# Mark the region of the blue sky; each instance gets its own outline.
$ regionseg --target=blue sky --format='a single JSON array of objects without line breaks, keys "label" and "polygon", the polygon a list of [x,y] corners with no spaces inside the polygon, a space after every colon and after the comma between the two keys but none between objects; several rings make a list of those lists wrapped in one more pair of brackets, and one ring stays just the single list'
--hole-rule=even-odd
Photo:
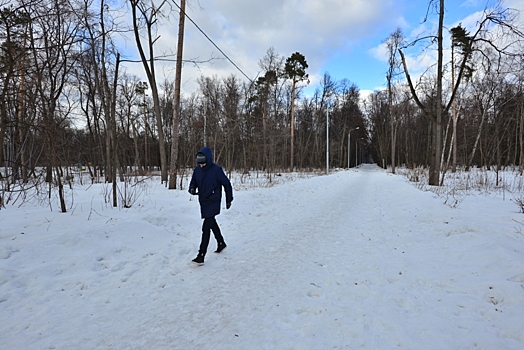
[{"label": "blue sky", "polygon": [[[374,28],[363,34],[357,39],[344,46],[333,48],[332,53],[325,60],[322,68],[336,78],[344,77],[355,83],[362,90],[376,90],[384,87],[386,83],[385,74],[388,67],[384,56],[378,56],[380,44],[397,28],[401,28],[408,41],[414,39],[417,33],[424,28],[424,33],[435,34],[432,30],[436,25],[437,17],[434,6],[429,6],[429,1],[419,0],[415,1],[397,1],[390,17],[382,22],[373,24]],[[473,29],[474,23],[471,18],[477,18],[475,15],[496,2],[490,1],[456,1],[447,0],[446,7],[445,25],[449,29],[461,22]],[[507,2],[506,6],[514,5]],[[521,3],[520,8],[524,9]]]},{"label": "blue sky", "polygon": [[[254,79],[262,71],[258,64],[270,47],[285,58],[297,51],[305,55],[308,62],[311,85],[308,90],[312,90],[326,71],[336,80],[347,79],[354,83],[364,92],[385,87],[386,57],[380,52],[380,45],[397,27],[401,28],[407,39],[411,40],[421,33],[433,33],[438,19],[434,7],[429,0],[213,0],[187,0],[188,6],[186,12],[241,69],[246,74]],[[188,63],[184,65],[182,94],[189,94],[197,89],[197,78],[202,75],[223,78],[232,74],[243,80],[242,74],[226,60],[220,59],[197,65]],[[477,13],[496,4],[496,0],[446,0],[445,25],[450,28],[461,22],[474,28]],[[190,22],[186,20],[184,59],[206,60],[212,57],[222,57],[218,51]],[[173,11],[170,18],[158,28],[160,36],[156,47],[157,53],[176,52],[178,13]],[[174,79],[174,64],[170,63],[158,68],[159,80]],[[414,72],[424,69],[424,64],[430,64],[432,59],[422,60],[416,57],[411,57]],[[503,6],[524,9],[524,0],[506,0]],[[143,77],[142,68],[139,64],[127,67],[131,73]],[[133,52],[134,40],[128,40],[126,51]],[[427,21],[423,22],[427,13]]]}]

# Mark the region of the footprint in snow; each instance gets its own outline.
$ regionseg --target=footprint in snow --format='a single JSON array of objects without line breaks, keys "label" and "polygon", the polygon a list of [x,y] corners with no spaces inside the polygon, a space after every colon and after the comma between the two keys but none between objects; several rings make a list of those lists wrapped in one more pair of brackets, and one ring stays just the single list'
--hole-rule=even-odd
[{"label": "footprint in snow", "polygon": [[12,252],[11,251],[8,247],[0,247],[0,259],[9,259],[10,257]]},{"label": "footprint in snow", "polygon": [[515,282],[524,283],[524,273],[522,274],[516,275],[510,278],[508,278],[508,281]]}]

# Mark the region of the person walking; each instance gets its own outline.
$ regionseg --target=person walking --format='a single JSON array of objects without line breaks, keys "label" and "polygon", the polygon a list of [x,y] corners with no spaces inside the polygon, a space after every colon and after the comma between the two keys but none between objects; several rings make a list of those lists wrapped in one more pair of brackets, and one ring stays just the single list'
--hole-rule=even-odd
[{"label": "person walking", "polygon": [[220,212],[223,186],[226,196],[226,209],[229,209],[233,200],[233,192],[231,184],[221,167],[213,162],[212,150],[208,147],[204,147],[196,154],[196,160],[198,165],[194,169],[188,190],[191,195],[198,195],[201,213],[201,218],[204,219],[202,227],[202,236],[198,254],[192,262],[198,265],[203,265],[210,238],[210,231],[212,231],[217,242],[217,248],[215,253],[221,253],[227,246],[225,242],[215,218]]}]

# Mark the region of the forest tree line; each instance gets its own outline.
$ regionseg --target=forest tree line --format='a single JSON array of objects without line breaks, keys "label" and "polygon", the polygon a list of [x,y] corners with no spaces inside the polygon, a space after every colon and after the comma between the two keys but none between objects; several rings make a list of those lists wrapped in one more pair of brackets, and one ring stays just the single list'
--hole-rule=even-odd
[{"label": "forest tree line", "polygon": [[[258,63],[261,74],[253,82],[237,77],[200,76],[198,90],[181,96],[177,135],[173,135],[173,82],[166,80],[152,86],[121,69],[121,59],[113,39],[121,30],[104,1],[97,4],[82,0],[36,1],[16,0],[2,7],[0,16],[0,95],[0,173],[3,189],[8,191],[13,185],[42,179],[60,188],[68,166],[80,164],[86,166],[92,177],[115,183],[117,174],[144,174],[170,165],[170,148],[174,136],[178,139],[177,169],[181,172],[194,166],[195,153],[205,144],[213,149],[216,161],[228,171],[262,170],[270,174],[283,171],[323,169],[326,164],[327,141],[329,136],[329,167],[348,168],[364,162],[374,162],[383,167],[396,164],[427,167],[431,164],[433,127],[400,74],[398,51],[393,49],[387,88],[362,97],[358,86],[347,79],[337,80],[326,72],[312,95],[306,95],[303,90],[307,83],[305,78],[296,83],[286,68],[290,60],[270,48]],[[442,171],[459,166],[524,166],[524,71],[522,51],[505,56],[488,44],[469,51],[459,50],[470,73],[464,77],[454,96],[455,134],[451,112],[442,114],[442,150],[440,162]],[[437,75],[428,74],[421,77],[417,84],[418,97],[427,105],[435,106],[439,103]],[[443,89],[444,96],[451,96],[454,85],[445,79]],[[455,63],[447,62],[443,68],[449,77]],[[146,21],[137,30],[148,30]],[[167,164],[162,162],[162,151],[165,155]]]}]

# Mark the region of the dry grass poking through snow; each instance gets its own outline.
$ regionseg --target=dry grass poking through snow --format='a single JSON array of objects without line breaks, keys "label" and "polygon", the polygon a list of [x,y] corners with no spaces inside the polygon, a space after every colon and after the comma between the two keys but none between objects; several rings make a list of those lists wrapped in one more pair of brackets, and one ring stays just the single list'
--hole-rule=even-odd
[{"label": "dry grass poking through snow", "polygon": [[497,172],[493,170],[484,168],[471,168],[468,172],[463,169],[457,169],[456,173],[447,172],[442,186],[428,186],[428,169],[420,168],[410,169],[402,167],[396,169],[396,173],[403,176],[410,181],[414,183],[416,187],[424,191],[430,191],[444,199],[446,204],[452,207],[457,207],[467,195],[478,195],[501,194],[504,198],[508,198],[521,208],[520,209],[524,214],[524,177],[517,167],[506,167],[504,170]]}]

